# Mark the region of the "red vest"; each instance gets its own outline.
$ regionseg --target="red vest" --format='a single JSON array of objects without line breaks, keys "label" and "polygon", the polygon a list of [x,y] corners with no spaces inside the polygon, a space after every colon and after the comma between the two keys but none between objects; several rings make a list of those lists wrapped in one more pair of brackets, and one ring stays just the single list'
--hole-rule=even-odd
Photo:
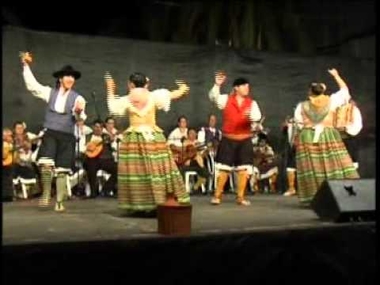
[{"label": "red vest", "polygon": [[250,97],[246,97],[239,108],[236,97],[236,93],[229,96],[223,112],[223,121],[222,132],[226,134],[251,134],[251,122],[246,114],[250,109],[253,101]]}]

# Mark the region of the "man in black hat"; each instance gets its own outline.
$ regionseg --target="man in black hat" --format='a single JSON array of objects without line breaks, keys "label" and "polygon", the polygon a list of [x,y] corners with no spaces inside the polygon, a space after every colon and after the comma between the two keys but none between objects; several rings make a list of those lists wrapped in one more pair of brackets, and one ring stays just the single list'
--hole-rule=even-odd
[{"label": "man in black hat", "polygon": [[33,95],[47,102],[44,122],[43,126],[46,130],[39,151],[37,158],[38,164],[40,168],[43,192],[39,202],[39,207],[45,207],[49,206],[51,198],[51,185],[54,174],[57,175],[56,185],[57,193],[55,211],[59,212],[64,211],[63,202],[67,192],[67,176],[73,167],[75,155],[75,144],[74,127],[77,119],[86,119],[84,98],[76,92],[73,88],[75,81],[81,77],[81,73],[68,65],[52,74],[57,79],[55,88],[41,85],[35,78],[29,66],[30,60],[26,57],[21,57],[21,61],[23,65],[23,75],[26,87]]},{"label": "man in black hat", "polygon": [[220,92],[221,85],[226,81],[226,74],[218,72],[215,77],[215,82],[213,87],[209,92],[209,97],[223,112],[222,139],[219,145],[215,161],[215,168],[217,177],[216,188],[211,203],[215,205],[220,205],[224,186],[232,170],[237,171],[237,204],[245,206],[250,205],[249,201],[245,199],[245,191],[248,180],[252,172],[253,150],[251,124],[260,121],[262,115],[256,101],[252,100],[249,95],[250,89],[248,80],[244,78],[238,78],[233,81],[233,91],[230,95],[226,94],[221,95]]}]

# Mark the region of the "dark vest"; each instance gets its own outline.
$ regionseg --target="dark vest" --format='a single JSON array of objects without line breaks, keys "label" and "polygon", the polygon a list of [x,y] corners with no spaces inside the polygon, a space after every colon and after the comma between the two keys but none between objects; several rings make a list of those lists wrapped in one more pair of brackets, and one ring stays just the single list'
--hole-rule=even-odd
[{"label": "dark vest", "polygon": [[222,134],[220,130],[216,128],[215,129],[215,133],[212,132],[209,127],[204,127],[205,135],[205,140],[206,144],[210,142],[214,143],[213,144],[220,141],[222,137]]},{"label": "dark vest", "polygon": [[44,127],[48,129],[62,132],[67,133],[74,134],[75,118],[73,114],[72,115],[72,110],[74,106],[75,101],[79,95],[76,91],[72,90],[68,93],[64,113],[60,113],[56,112],[54,108],[57,98],[59,90],[57,89],[52,89],[48,103],[45,116]]}]

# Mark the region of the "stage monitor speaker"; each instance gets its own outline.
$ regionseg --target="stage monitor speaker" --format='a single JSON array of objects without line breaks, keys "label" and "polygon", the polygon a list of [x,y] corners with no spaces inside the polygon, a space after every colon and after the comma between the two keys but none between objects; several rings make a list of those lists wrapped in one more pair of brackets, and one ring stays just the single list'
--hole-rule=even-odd
[{"label": "stage monitor speaker", "polygon": [[312,208],[321,219],[337,222],[360,221],[368,221],[375,220],[376,201],[375,192],[375,179],[344,179],[342,180],[325,180],[320,187],[311,203]]}]

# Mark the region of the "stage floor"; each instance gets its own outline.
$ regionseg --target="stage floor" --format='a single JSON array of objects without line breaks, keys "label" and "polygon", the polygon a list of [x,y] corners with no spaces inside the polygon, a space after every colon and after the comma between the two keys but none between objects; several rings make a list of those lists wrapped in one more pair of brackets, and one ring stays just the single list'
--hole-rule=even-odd
[{"label": "stage floor", "polygon": [[[97,199],[74,200],[66,201],[65,206],[67,211],[63,213],[57,213],[53,211],[53,206],[48,210],[42,211],[37,207],[38,199],[3,203],[3,245],[12,245],[36,243],[113,240],[160,237],[164,237],[157,233],[157,218],[120,217],[117,210],[117,200],[110,198],[95,198]],[[235,195],[226,193],[223,204],[216,206],[210,205],[210,196],[192,196],[193,213],[192,218],[192,235],[197,236],[201,235],[242,232],[302,229],[320,227],[336,227],[341,225],[331,222],[322,222],[311,209],[303,208],[299,205],[297,197],[284,197],[280,195],[268,194],[249,196],[252,205],[245,207],[236,205],[234,201]]]}]

